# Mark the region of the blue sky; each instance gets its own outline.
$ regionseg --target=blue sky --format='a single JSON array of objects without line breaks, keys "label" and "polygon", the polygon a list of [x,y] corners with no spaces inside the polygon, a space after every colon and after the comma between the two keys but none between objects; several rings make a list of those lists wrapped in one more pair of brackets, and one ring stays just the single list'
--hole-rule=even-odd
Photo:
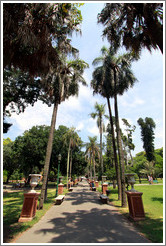
[{"label": "blue sky", "polygon": [[[156,124],[155,135],[155,148],[159,148],[163,146],[164,136],[164,121],[163,113],[165,112],[163,106],[164,91],[163,78],[163,57],[160,50],[154,51],[150,54],[147,50],[143,50],[139,61],[133,63],[132,68],[135,75],[138,81],[129,91],[118,97],[119,107],[119,113],[120,119],[125,118],[129,121],[129,123],[136,126],[136,129],[133,135],[133,141],[135,145],[135,149],[133,155],[143,150],[143,144],[141,140],[140,126],[136,123],[139,118],[152,117]],[[79,97],[72,97],[61,104],[58,109],[56,128],[61,124],[69,127],[74,126],[80,131],[78,133],[84,142],[88,142],[88,136],[98,136],[98,143],[99,141],[99,132],[95,120],[91,119],[89,114],[94,111],[94,106],[95,102],[106,104],[106,100],[99,95],[93,96],[90,86],[86,87],[80,85]],[[105,45],[109,47],[107,40],[102,40],[102,34],[103,26],[98,24],[97,23],[97,15],[102,9],[105,3],[99,3],[86,3],[81,9],[83,17],[82,30],[82,36],[77,36],[73,35],[72,42],[73,46],[80,50],[80,58],[89,63],[90,68],[85,71],[84,76],[88,84],[90,84],[94,67],[92,65],[93,60],[100,55],[101,46]],[[22,135],[24,131],[29,129],[35,125],[50,125],[52,112],[52,108],[39,102],[37,102],[34,107],[29,106],[25,111],[25,112],[19,115],[13,114],[10,120],[13,124],[8,133],[3,136],[5,138],[10,137],[13,141],[18,135]],[[107,105],[105,106],[107,114],[108,114]],[[121,124],[122,130],[125,127]],[[108,121],[105,122],[107,125]]]}]

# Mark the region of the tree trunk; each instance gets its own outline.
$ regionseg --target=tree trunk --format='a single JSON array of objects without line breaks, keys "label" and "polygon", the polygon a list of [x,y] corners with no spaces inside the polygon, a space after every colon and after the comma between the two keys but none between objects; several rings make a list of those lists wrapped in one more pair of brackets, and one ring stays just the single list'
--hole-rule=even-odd
[{"label": "tree trunk", "polygon": [[131,166],[133,166],[133,159],[130,148],[129,151],[129,152],[131,160]]},{"label": "tree trunk", "polygon": [[102,118],[100,121],[100,161],[102,176],[103,174],[103,163],[102,150]]},{"label": "tree trunk", "polygon": [[42,209],[43,207],[44,199],[45,195],[46,185],[48,174],[49,169],[50,161],[52,150],[53,141],[55,126],[57,113],[58,107],[58,103],[55,103],[54,105],[52,117],[51,125],[48,141],[46,153],[45,163],[44,167],[43,176],[43,182],[41,192],[41,196],[39,204],[39,209]]},{"label": "tree trunk", "polygon": [[72,166],[72,151],[71,149],[71,153],[70,166],[70,177],[71,179]]},{"label": "tree trunk", "polygon": [[96,176],[95,169],[95,159],[93,155],[93,163],[94,175],[93,174],[94,178],[94,180]]},{"label": "tree trunk", "polygon": [[118,107],[117,100],[117,95],[114,96],[115,108],[115,117],[117,136],[117,142],[119,157],[119,161],[121,169],[121,185],[122,193],[121,191],[122,200],[121,198],[122,206],[122,207],[126,207],[127,205],[125,189],[125,170],[124,155],[122,147],[122,143],[120,130],[119,123]]},{"label": "tree trunk", "polygon": [[[45,190],[44,201],[48,200],[47,199],[47,193],[48,181],[48,176],[47,176],[46,189]],[[48,171],[48,173],[49,173],[49,172]]]},{"label": "tree trunk", "polygon": [[108,107],[109,111],[110,119],[111,128],[112,136],[113,149],[114,153],[115,165],[117,180],[118,190],[118,200],[122,199],[121,198],[121,186],[120,173],[117,157],[116,150],[115,139],[114,132],[114,128],[112,116],[111,107],[110,102],[108,97],[107,99]]},{"label": "tree trunk", "polygon": [[92,181],[92,157],[90,153],[90,177]]},{"label": "tree trunk", "polygon": [[68,183],[69,171],[69,167],[70,153],[70,149],[71,141],[70,139],[69,144],[68,154],[67,163],[67,190],[68,188]]}]

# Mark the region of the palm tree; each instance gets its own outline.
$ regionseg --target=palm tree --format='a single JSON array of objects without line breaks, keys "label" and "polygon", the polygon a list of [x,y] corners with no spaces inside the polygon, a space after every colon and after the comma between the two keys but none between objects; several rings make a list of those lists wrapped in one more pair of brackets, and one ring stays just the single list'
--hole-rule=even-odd
[{"label": "palm tree", "polygon": [[[122,146],[121,131],[120,133],[119,120],[118,107],[117,98],[117,94],[123,94],[129,87],[133,85],[136,80],[130,68],[132,59],[130,54],[126,54],[122,56],[115,57],[115,49],[111,48],[109,50],[103,46],[102,51],[103,56],[95,59],[93,64],[97,64],[102,62],[102,66],[96,69],[93,75],[94,80],[92,82],[92,86],[95,92],[100,93],[107,97],[108,106],[110,109],[109,102],[109,97],[113,97],[114,99],[115,116],[116,122],[117,142],[121,172],[122,202],[123,207],[127,205],[126,201],[125,190],[125,175],[124,156]],[[101,73],[99,78],[98,74],[96,77],[96,71]],[[114,126],[111,124],[111,128]],[[104,89],[104,94],[102,93]]]},{"label": "palm tree", "polygon": [[[64,134],[63,138],[65,146],[66,145],[68,145],[68,150],[67,167],[67,189],[68,187],[68,179],[69,175],[71,179],[72,162],[72,152],[75,147],[78,146],[81,141],[81,140],[78,135],[76,131],[75,133],[75,129],[76,128],[72,127]],[[70,173],[69,170],[69,160],[70,162]]]},{"label": "palm tree", "polygon": [[148,176],[149,174],[149,176],[153,176],[154,178],[155,170],[154,161],[149,161],[151,162],[147,161],[144,165],[144,168],[140,170],[140,173],[145,174]]},{"label": "palm tree", "polygon": [[102,35],[106,36],[111,45],[112,46],[117,49],[123,44],[127,50],[134,51],[139,54],[142,48],[146,48],[151,51],[152,48],[157,50],[158,46],[163,54],[163,3],[108,3],[101,12],[98,16],[98,22],[104,24],[105,28]]},{"label": "palm tree", "polygon": [[102,135],[105,130],[104,122],[103,121],[103,117],[105,113],[105,105],[99,104],[96,102],[95,107],[95,112],[90,114],[93,119],[95,119],[97,116],[97,125],[99,129],[100,135],[100,161],[101,171],[103,175],[103,164],[102,149]]},{"label": "palm tree", "polygon": [[110,72],[104,65],[99,67],[98,67],[94,70],[93,74],[93,78],[91,82],[91,87],[93,88],[93,92],[94,94],[98,93],[100,94],[107,99],[107,103],[109,112],[110,121],[111,129],[111,133],[113,146],[114,158],[116,173],[118,188],[118,200],[122,199],[121,198],[121,186],[120,175],[120,171],[118,163],[116,146],[115,141],[115,136],[113,120],[112,111],[110,102],[111,92],[109,85],[110,85],[110,76],[109,78]]},{"label": "palm tree", "polygon": [[92,173],[91,169],[93,164],[93,175],[95,178],[96,174],[95,168],[96,164],[95,159],[97,155],[99,159],[100,155],[100,150],[96,142],[97,141],[97,137],[96,136],[94,137],[90,137],[89,135],[88,139],[89,137],[89,143],[86,144],[86,148],[85,155],[86,157],[87,155],[90,162],[90,167],[91,179],[92,177]]},{"label": "palm tree", "polygon": [[[62,58],[63,63],[63,67],[61,62],[61,65],[60,63],[59,70],[53,71],[48,75],[46,79],[46,80],[42,82],[45,83],[46,87],[45,93],[43,96],[43,100],[46,100],[48,104],[54,104],[50,131],[48,141],[44,168],[43,175],[43,181],[41,193],[41,196],[39,204],[39,209],[42,209],[45,198],[45,193],[48,174],[50,161],[52,150],[53,139],[55,126],[58,107],[59,104],[63,101],[70,96],[74,95],[78,95],[78,82],[82,82],[83,85],[86,85],[86,82],[82,76],[84,69],[88,67],[88,64],[82,60],[78,59],[67,62],[63,59]],[[47,93],[49,96],[49,100],[46,98],[48,98]]]},{"label": "palm tree", "polygon": [[79,26],[82,21],[81,11],[77,8],[77,4],[69,3],[6,3],[3,7],[3,46],[4,52],[3,63],[4,67],[13,65],[15,68],[19,68],[24,71],[29,71],[30,75],[41,76],[48,74],[51,67],[58,68],[59,62],[60,62],[58,53],[59,49],[64,52],[68,52],[70,44],[70,40],[68,37],[73,31],[80,32]]}]

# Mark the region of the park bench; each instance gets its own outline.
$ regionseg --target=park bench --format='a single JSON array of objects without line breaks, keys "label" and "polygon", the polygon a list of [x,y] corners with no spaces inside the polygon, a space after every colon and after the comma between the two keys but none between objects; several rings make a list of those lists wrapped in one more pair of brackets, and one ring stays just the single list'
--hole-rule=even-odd
[{"label": "park bench", "polygon": [[96,187],[91,187],[92,192],[93,191],[96,191]]},{"label": "park bench", "polygon": [[102,194],[101,193],[100,198],[102,202],[103,203],[107,204],[108,200],[108,197],[106,195]]},{"label": "park bench", "polygon": [[65,197],[65,195],[59,195],[59,196],[55,198],[55,203],[56,205],[60,205],[63,201]]},{"label": "park bench", "polygon": [[158,180],[153,180],[153,183],[158,183]]},{"label": "park bench", "polygon": [[73,191],[73,188],[70,187],[68,190],[69,191]]}]

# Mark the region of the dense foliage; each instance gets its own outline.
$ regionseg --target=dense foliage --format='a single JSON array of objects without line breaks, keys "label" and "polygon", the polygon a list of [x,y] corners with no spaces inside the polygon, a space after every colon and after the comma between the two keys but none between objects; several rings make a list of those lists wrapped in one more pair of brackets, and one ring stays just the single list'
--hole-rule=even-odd
[{"label": "dense foliage", "polygon": [[70,34],[74,31],[79,32],[79,25],[82,20],[81,12],[77,8],[77,4],[65,3],[3,3],[3,15],[4,19],[3,24],[3,33],[4,63],[4,67],[13,65],[14,67],[18,67],[22,70],[28,71],[32,75],[40,76],[49,72],[52,67],[56,68],[59,63],[59,58],[58,49],[64,52],[72,52],[74,48],[70,44],[70,40],[68,36]]},{"label": "dense foliage", "polygon": [[[152,169],[153,175],[154,178],[161,177],[163,177],[163,148],[158,149],[154,150],[155,160],[153,163],[153,167],[150,163],[150,165],[146,165],[151,162],[147,162],[146,153],[144,152],[137,153],[135,157],[133,159],[133,166],[129,168],[134,172],[140,177],[147,177],[149,171],[150,172],[152,171],[149,169]],[[144,170],[144,172],[141,171]],[[147,172],[145,171],[146,169],[147,171]]]},{"label": "dense foliage", "polygon": [[139,54],[143,47],[149,50],[160,48],[161,52],[163,52],[163,3],[107,3],[104,8],[98,16],[98,22],[104,24],[105,28],[102,35],[106,36],[111,45],[116,49],[123,45],[125,48],[135,52]]},{"label": "dense foliage", "polygon": [[144,121],[142,118],[137,119],[139,120],[137,121],[140,126],[141,130],[141,138],[143,142],[143,147],[146,153],[147,159],[149,161],[153,161],[155,159],[154,152],[154,138],[155,140],[154,134],[154,130],[156,126],[156,125],[152,118],[146,117]]},{"label": "dense foliage", "polygon": [[[24,132],[23,136],[18,136],[14,142],[10,141],[4,140],[4,170],[7,170],[8,178],[13,174],[14,170],[18,169],[19,173],[24,173],[24,177],[28,178],[28,175],[33,172],[38,172],[42,173],[45,159],[46,149],[47,143],[50,127],[48,126],[34,126],[29,130]],[[53,149],[50,164],[50,178],[54,181],[57,173],[58,161],[58,155],[60,152],[62,156],[60,168],[60,171],[62,175],[66,176],[67,158],[67,153],[68,149],[65,145],[63,139],[64,134],[70,129],[64,126],[60,126],[54,133],[53,145]],[[82,142],[78,142],[80,143],[74,148],[72,152],[72,163],[73,161],[72,170],[72,174],[80,175],[84,173],[84,168],[85,170],[86,164],[84,154],[81,150]]]}]

